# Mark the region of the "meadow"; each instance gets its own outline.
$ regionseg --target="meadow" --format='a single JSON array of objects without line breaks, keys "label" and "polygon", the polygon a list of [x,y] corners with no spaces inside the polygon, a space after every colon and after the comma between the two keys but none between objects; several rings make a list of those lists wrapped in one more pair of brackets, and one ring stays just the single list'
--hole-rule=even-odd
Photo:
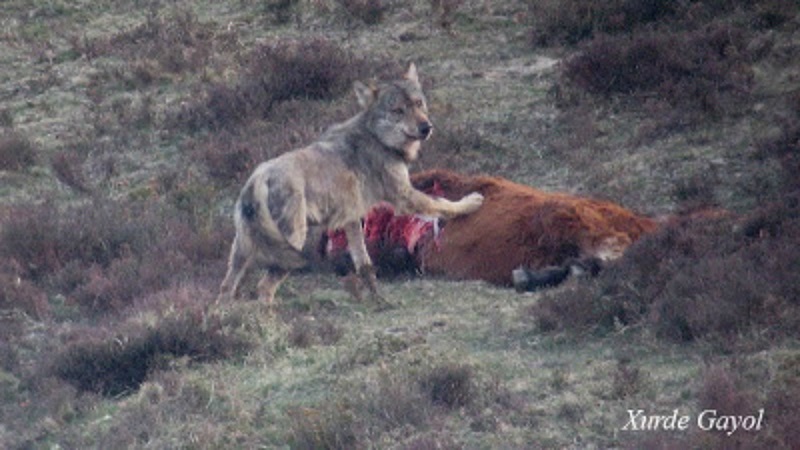
[{"label": "meadow", "polygon": [[[0,447],[12,449],[153,448],[157,449],[278,448],[306,449],[755,448],[800,448],[800,28],[800,8],[795,0],[612,0],[604,3],[585,0],[371,0],[4,0],[0,14]],[[382,281],[383,294],[398,307],[378,312],[351,299],[333,273],[296,273],[279,289],[274,316],[254,300],[254,279],[236,303],[214,304],[233,233],[232,208],[243,181],[259,162],[312,141],[322,130],[356,112],[353,81],[396,77],[412,60],[418,66],[435,129],[413,170],[442,167],[472,174],[491,174],[543,189],[607,199],[665,222],[595,278],[574,280],[554,289],[524,294],[478,282],[420,277]],[[735,420],[761,414],[760,429],[731,428]],[[682,430],[667,419],[690,417]],[[708,410],[725,419],[702,423]]]}]

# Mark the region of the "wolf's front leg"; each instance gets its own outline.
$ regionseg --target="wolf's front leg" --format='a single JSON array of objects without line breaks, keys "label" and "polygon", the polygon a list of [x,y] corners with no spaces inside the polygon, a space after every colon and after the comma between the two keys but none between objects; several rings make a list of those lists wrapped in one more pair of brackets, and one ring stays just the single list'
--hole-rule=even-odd
[{"label": "wolf's front leg", "polygon": [[354,264],[356,273],[354,278],[347,281],[349,289],[355,300],[360,301],[361,297],[360,292],[360,286],[361,282],[365,283],[369,291],[372,301],[376,303],[382,309],[389,307],[390,305],[379,293],[375,270],[373,266],[365,244],[362,226],[360,221],[347,223],[344,227],[348,242],[348,248]]},{"label": "wolf's front leg", "polygon": [[484,196],[478,192],[473,192],[465,196],[455,203],[457,206],[458,211],[458,215],[469,214],[478,210],[482,205],[484,200]]},{"label": "wolf's front leg", "polygon": [[398,205],[404,213],[420,214],[448,219],[474,212],[480,208],[484,200],[484,196],[478,192],[474,192],[465,196],[458,201],[452,201],[442,198],[436,198],[411,188],[408,192],[405,198],[400,199]]}]

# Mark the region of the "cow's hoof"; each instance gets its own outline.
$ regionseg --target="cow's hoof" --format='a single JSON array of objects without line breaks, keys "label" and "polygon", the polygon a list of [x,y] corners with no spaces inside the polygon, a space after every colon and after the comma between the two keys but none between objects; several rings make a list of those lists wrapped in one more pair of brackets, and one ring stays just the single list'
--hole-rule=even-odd
[{"label": "cow's hoof", "polygon": [[516,291],[520,293],[525,292],[528,290],[530,279],[528,272],[524,268],[519,268],[512,271],[512,279],[513,285]]}]

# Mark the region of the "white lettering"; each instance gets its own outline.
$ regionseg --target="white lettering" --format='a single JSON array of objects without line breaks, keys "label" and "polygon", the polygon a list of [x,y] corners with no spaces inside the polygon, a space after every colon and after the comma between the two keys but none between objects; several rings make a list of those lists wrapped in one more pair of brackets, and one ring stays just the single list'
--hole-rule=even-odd
[{"label": "white lettering", "polygon": [[716,410],[705,410],[700,413],[697,419],[697,424],[700,429],[704,431],[710,431],[713,426],[713,416],[709,424],[708,424],[703,420],[707,414],[712,414],[715,418],[716,414]]},{"label": "white lettering", "polygon": [[628,422],[622,428],[622,430],[635,431],[640,431],[663,430],[667,431],[674,430],[685,430],[688,428],[690,419],[689,416],[679,415],[679,409],[674,409],[670,415],[645,415],[644,410],[627,410],[628,414]]},{"label": "white lettering", "polygon": [[742,416],[744,415],[718,415],[718,411],[713,409],[703,411],[698,415],[697,422],[697,426],[704,431],[725,431],[727,436],[730,436],[741,428],[748,431],[757,431],[762,429],[764,409],[759,409],[758,416],[752,415]]},{"label": "white lettering", "polygon": [[628,421],[622,429],[623,430],[638,431],[639,429],[636,424],[636,419],[644,414],[644,410],[627,410],[629,417]]}]

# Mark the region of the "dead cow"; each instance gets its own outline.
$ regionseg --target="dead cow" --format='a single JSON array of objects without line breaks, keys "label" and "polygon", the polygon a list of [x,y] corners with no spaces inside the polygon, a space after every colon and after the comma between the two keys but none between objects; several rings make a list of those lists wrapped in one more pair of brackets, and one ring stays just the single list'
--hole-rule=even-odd
[{"label": "dead cow", "polygon": [[[596,274],[602,262],[617,258],[637,239],[656,228],[656,221],[636,214],[614,203],[562,193],[549,193],[496,177],[464,175],[444,170],[433,170],[412,175],[412,185],[433,196],[455,199],[472,192],[480,192],[484,197],[483,206],[473,214],[444,221],[409,221],[408,216],[395,216],[390,220],[386,219],[386,205],[372,210],[366,221],[368,247],[379,272],[392,273],[391,267],[386,263],[387,256],[408,250],[418,272],[463,280],[484,280],[497,285],[514,286],[519,290],[530,290],[558,284],[576,271]],[[409,229],[399,227],[397,223],[405,223]],[[409,241],[406,236],[413,236],[415,240]]]}]

